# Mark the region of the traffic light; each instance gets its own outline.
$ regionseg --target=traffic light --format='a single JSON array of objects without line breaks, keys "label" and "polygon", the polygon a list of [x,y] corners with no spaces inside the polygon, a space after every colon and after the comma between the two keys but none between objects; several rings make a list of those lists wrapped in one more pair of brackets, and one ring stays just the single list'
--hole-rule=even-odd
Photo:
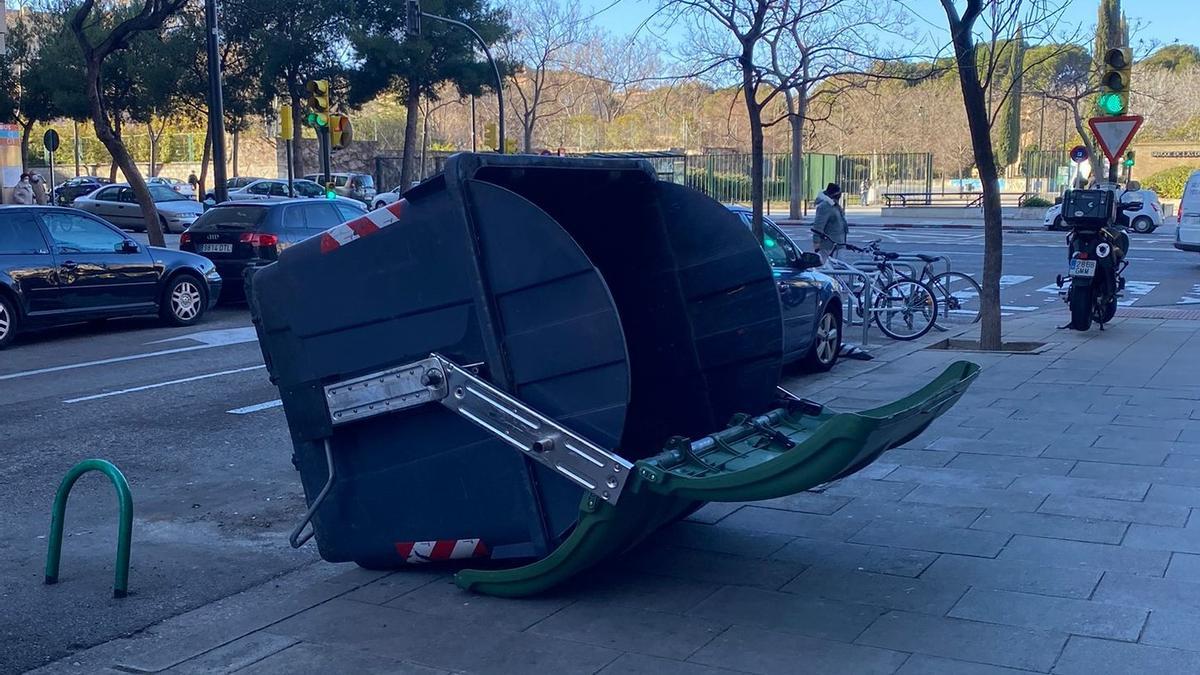
[{"label": "traffic light", "polygon": [[1098,105],[1101,112],[1106,115],[1113,116],[1123,115],[1128,111],[1130,88],[1130,79],[1132,63],[1132,51],[1126,47],[1111,48],[1105,52]]},{"label": "traffic light", "polygon": [[1133,167],[1135,164],[1135,151],[1129,150],[1126,154],[1123,164],[1126,167]]},{"label": "traffic light", "polygon": [[419,0],[408,0],[405,30],[407,35],[416,37],[420,35],[420,21],[422,13],[420,7]]},{"label": "traffic light", "polygon": [[484,124],[484,146],[493,150],[498,149],[497,131],[497,127],[496,123],[489,122]]},{"label": "traffic light", "polygon": [[337,195],[335,190],[336,184],[333,182],[326,182],[325,185],[325,195],[326,199],[332,200],[336,199]]},{"label": "traffic light", "polygon": [[325,127],[329,124],[330,102],[330,85],[328,80],[311,80],[306,83],[306,89],[308,93],[307,103],[308,111],[306,118],[306,124],[314,128]]},{"label": "traffic light", "polygon": [[332,114],[329,119],[330,125],[330,140],[332,149],[341,149],[347,147],[353,141],[352,125],[349,116],[340,114]]},{"label": "traffic light", "polygon": [[290,141],[293,137],[293,117],[292,119],[293,110],[291,104],[284,104],[279,106],[279,138]]}]

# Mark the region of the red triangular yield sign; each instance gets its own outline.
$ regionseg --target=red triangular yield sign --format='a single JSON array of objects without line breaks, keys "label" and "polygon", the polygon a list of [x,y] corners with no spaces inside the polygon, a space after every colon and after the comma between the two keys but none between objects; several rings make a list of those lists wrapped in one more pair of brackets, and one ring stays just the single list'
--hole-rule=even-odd
[{"label": "red triangular yield sign", "polygon": [[1108,117],[1094,117],[1089,119],[1088,123],[1099,145],[1110,162],[1115,163],[1124,154],[1132,139],[1143,122],[1143,117],[1136,115]]}]

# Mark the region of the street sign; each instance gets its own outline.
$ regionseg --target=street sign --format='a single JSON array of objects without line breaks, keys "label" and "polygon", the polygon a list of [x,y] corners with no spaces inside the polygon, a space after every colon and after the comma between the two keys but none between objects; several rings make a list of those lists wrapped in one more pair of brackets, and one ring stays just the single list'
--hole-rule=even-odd
[{"label": "street sign", "polygon": [[1088,123],[1097,141],[1105,155],[1114,166],[1118,162],[1143,122],[1143,117],[1136,115],[1124,115],[1111,117],[1094,117],[1089,119]]},{"label": "street sign", "polygon": [[45,132],[43,139],[44,147],[51,153],[56,152],[60,146],[60,137],[56,130],[50,129]]},{"label": "street sign", "polygon": [[1090,157],[1090,153],[1085,145],[1076,145],[1070,152],[1070,157],[1073,162],[1080,163],[1086,162]]}]

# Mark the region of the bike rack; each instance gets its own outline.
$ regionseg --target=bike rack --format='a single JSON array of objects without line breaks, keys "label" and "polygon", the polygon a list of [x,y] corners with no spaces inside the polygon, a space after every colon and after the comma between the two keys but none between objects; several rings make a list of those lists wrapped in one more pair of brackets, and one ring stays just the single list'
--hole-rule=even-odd
[{"label": "bike rack", "polygon": [[[851,306],[846,308],[844,315],[852,326],[854,319],[853,304],[857,302],[860,307],[862,320],[862,346],[866,347],[869,343],[870,316],[874,311],[871,301],[872,291],[872,277],[861,270],[854,269],[847,264],[830,257],[829,262],[817,270],[836,279],[841,276],[858,277],[862,279],[864,283],[863,297],[861,298],[846,286],[847,294]],[[833,267],[833,261],[846,267]]]},{"label": "bike rack", "polygon": [[102,473],[110,479],[117,493],[119,509],[119,522],[116,565],[113,598],[123,598],[127,596],[130,553],[133,518],[133,501],[128,482],[119,469],[113,463],[100,459],[88,459],[78,463],[69,470],[60,483],[54,500],[45,571],[44,583],[50,585],[58,582],[66,504],[71,490],[78,479],[88,472],[95,471]]}]

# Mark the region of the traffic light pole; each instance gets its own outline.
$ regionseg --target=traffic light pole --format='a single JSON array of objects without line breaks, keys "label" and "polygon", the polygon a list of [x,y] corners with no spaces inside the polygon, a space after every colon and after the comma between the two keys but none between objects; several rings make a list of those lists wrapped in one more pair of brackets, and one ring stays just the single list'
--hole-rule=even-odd
[{"label": "traffic light pole", "polygon": [[505,140],[505,115],[503,93],[503,83],[498,66],[483,38],[469,25],[463,22],[425,12],[421,12],[422,17],[439,21],[464,28],[471,33],[481,47],[493,70],[496,81],[496,89],[498,108],[498,143],[497,154],[504,154],[506,149]]},{"label": "traffic light pole", "polygon": [[330,132],[328,126],[317,128],[317,133],[319,140],[320,156],[324,187],[328,188],[328,185],[331,181],[331,155]]},{"label": "traffic light pole", "polygon": [[223,114],[224,116],[221,67],[219,54],[216,0],[205,0],[205,17],[207,60],[209,84],[209,98],[208,102],[209,126],[212,148],[214,190],[213,194],[217,202],[225,202],[228,198],[226,181],[225,148]]}]

